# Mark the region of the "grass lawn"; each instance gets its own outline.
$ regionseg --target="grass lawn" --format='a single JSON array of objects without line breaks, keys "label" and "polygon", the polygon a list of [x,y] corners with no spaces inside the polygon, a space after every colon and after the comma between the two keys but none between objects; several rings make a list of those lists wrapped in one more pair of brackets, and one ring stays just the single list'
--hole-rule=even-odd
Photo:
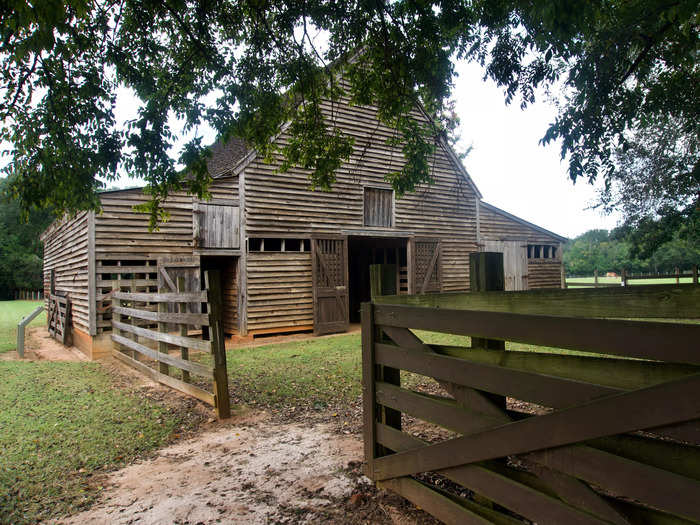
[{"label": "grass lawn", "polygon": [[[0,353],[10,351],[16,349],[17,323],[25,316],[32,312],[38,306],[42,305],[44,301],[35,301],[20,300],[16,301],[0,301]],[[46,324],[46,312],[44,311],[27,326],[33,326]]]},{"label": "grass lawn", "polygon": [[114,388],[108,375],[94,363],[25,362],[0,361],[0,499],[0,523],[32,523],[73,512],[87,505],[98,496],[99,492],[91,481],[96,472],[126,464],[137,456],[162,445],[181,421],[164,408]]},{"label": "grass lawn", "polygon": [[[352,334],[238,349],[227,350],[227,364],[230,389],[234,397],[233,402],[255,407],[265,406],[271,408],[290,407],[323,409],[327,407],[338,407],[355,403],[361,393],[361,335]],[[417,331],[418,336],[429,344],[469,346],[470,337],[422,331]],[[511,350],[588,355],[580,352],[507,342],[506,349]],[[402,371],[402,382],[410,386],[430,380],[421,376]],[[196,361],[211,363],[211,356],[201,353],[191,357]]]},{"label": "grass lawn", "polygon": [[[643,279],[639,280],[633,279],[628,282],[629,285],[662,284],[676,284],[676,278],[652,278],[650,279]],[[595,283],[595,277],[577,277],[575,278],[568,278],[566,282],[568,287],[575,288],[577,283]],[[602,284],[621,284],[621,277],[608,277],[602,276],[598,278],[598,282]],[[688,284],[692,283],[692,277],[680,277],[680,284],[686,283]]]}]

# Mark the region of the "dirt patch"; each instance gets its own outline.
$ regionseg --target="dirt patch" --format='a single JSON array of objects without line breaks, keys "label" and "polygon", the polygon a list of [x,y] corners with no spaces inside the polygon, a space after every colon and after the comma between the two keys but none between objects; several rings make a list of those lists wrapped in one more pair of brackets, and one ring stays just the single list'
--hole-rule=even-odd
[{"label": "dirt patch", "polygon": [[[50,336],[46,328],[42,326],[26,327],[25,334],[25,341],[24,360],[31,361],[69,361],[73,362],[88,361],[88,359],[81,351],[74,347],[66,347]],[[18,353],[14,350],[6,353],[0,354],[0,360],[20,360]]]},{"label": "dirt patch", "polygon": [[99,503],[90,510],[56,522],[68,524],[93,524],[238,523],[435,523],[432,518],[410,506],[401,498],[376,490],[359,471],[363,445],[358,436],[339,435],[329,424],[273,424],[266,414],[258,412],[240,416],[225,426],[161,450],[155,458],[140,462],[114,473],[102,481],[105,490]]}]

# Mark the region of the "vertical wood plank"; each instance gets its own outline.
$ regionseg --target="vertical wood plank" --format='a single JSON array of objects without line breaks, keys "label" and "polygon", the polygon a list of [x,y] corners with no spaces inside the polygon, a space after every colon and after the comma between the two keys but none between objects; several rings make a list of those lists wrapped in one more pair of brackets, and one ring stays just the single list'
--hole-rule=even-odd
[{"label": "vertical wood plank", "polygon": [[220,272],[216,270],[210,270],[205,273],[206,288],[208,295],[210,337],[214,361],[213,380],[217,414],[220,419],[230,418],[230,404],[227,373],[223,320],[223,312],[221,278]]},{"label": "vertical wood plank", "polygon": [[[166,375],[170,375],[170,368],[168,364],[159,361],[159,370],[162,374]],[[164,342],[159,342],[158,344],[159,352],[167,354],[169,349],[169,344]],[[168,303],[162,302],[158,304],[158,311],[162,313],[168,313]],[[167,323],[159,322],[158,325],[158,330],[163,333],[167,333],[168,329]]]},{"label": "vertical wood plank", "polygon": [[[184,276],[179,276],[177,279],[177,292],[185,292],[185,280]],[[188,336],[188,324],[180,324],[180,335],[186,337]],[[182,359],[189,360],[189,349],[185,347],[180,347]],[[187,313],[188,307],[188,303],[179,303],[178,308],[179,313]],[[189,371],[182,370],[182,377],[183,381],[189,383],[191,379]]]},{"label": "vertical wood plank", "polygon": [[374,479],[374,460],[376,456],[376,426],[377,412],[375,384],[376,378],[376,369],[374,355],[374,336],[375,332],[374,319],[374,305],[370,303],[363,303],[361,307],[362,339],[362,379],[363,401],[363,430],[365,473],[370,479]]},{"label": "vertical wood plank", "polygon": [[97,335],[97,312],[96,289],[96,272],[95,249],[95,211],[90,211],[87,216],[88,226],[88,230],[87,234],[88,240],[88,244],[87,248],[88,254],[88,313],[89,335],[93,336]]}]

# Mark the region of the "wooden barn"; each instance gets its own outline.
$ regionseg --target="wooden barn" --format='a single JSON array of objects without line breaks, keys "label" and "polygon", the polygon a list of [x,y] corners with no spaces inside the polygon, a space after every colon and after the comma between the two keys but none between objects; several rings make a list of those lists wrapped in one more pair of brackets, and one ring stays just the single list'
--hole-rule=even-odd
[{"label": "wooden barn", "polygon": [[[211,200],[202,203],[185,194],[174,194],[164,205],[171,218],[156,231],[149,233],[147,217],[134,211],[133,206],[148,199],[139,188],[102,192],[102,213],[84,212],[74,217],[54,222],[43,234],[45,291],[67,292],[71,298],[73,342],[91,357],[98,357],[111,349],[109,293],[114,288],[155,291],[160,286],[173,286],[174,275],[187,275],[188,286],[199,287],[201,271],[218,267],[223,274],[225,331],[239,336],[312,330],[318,334],[347,331],[349,323],[359,322],[360,304],[371,297],[370,265],[379,265],[383,292],[405,294],[469,290],[469,252],[503,251],[507,290],[561,286],[561,245],[566,239],[484,202],[478,189],[448,144],[442,143],[431,161],[435,183],[398,199],[384,177],[389,172],[400,170],[404,161],[402,151],[385,143],[393,132],[379,123],[373,108],[329,103],[327,119],[355,140],[353,156],[339,169],[332,192],[310,191],[307,172],[297,168],[283,174],[237,140],[215,145],[209,168],[213,179]],[[284,128],[276,140],[283,144],[287,139]],[[427,118],[417,107],[414,118]]]}]

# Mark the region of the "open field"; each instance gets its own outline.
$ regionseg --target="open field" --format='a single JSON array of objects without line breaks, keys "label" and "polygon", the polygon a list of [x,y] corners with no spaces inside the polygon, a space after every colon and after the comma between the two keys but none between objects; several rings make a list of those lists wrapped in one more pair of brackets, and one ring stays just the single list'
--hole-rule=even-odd
[{"label": "open field", "polygon": [[[649,279],[633,279],[628,282],[629,285],[670,284],[676,284],[676,278],[651,278]],[[566,280],[568,287],[575,288],[577,283],[595,283],[595,277],[571,277]],[[598,278],[598,282],[602,284],[621,284],[621,277],[606,277],[602,276]],[[680,284],[688,284],[692,283],[692,277],[680,277]]]},{"label": "open field", "polygon": [[[29,301],[22,300],[18,301],[0,301],[0,353],[10,351],[16,349],[17,323],[25,316],[30,313],[38,306],[43,305],[43,301]],[[44,311],[27,326],[34,326],[46,324],[46,312]]]}]

